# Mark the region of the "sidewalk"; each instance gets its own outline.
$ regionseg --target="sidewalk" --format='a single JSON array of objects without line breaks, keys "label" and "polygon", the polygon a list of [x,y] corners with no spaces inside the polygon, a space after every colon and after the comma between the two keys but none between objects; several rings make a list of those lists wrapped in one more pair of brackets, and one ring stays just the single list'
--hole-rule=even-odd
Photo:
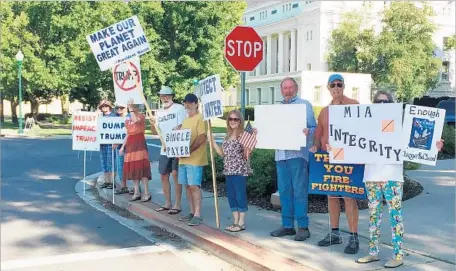
[{"label": "sidewalk", "polygon": [[[360,252],[355,255],[349,255],[342,253],[347,243],[348,234],[344,234],[344,243],[324,248],[316,246],[317,242],[325,236],[328,231],[328,214],[310,214],[310,223],[311,238],[303,242],[294,242],[292,236],[285,238],[274,238],[270,236],[269,232],[280,226],[280,213],[260,209],[254,206],[250,206],[246,222],[247,230],[239,233],[228,233],[222,229],[231,223],[231,214],[227,199],[223,197],[218,197],[221,230],[215,230],[215,211],[213,193],[203,192],[203,212],[204,224],[193,228],[177,220],[177,216],[170,216],[165,213],[158,213],[153,209],[164,203],[164,198],[158,172],[158,163],[152,163],[152,172],[153,180],[149,182],[153,203],[132,203],[128,202],[129,195],[116,196],[116,204],[129,210],[147,219],[152,223],[157,223],[176,233],[193,244],[207,250],[216,255],[250,270],[382,270],[384,264],[389,258],[392,253],[392,247],[382,244],[380,250],[381,261],[365,265],[356,264],[355,260],[360,257],[366,255],[368,248],[368,239],[360,237]],[[425,188],[424,194],[404,203],[405,226],[406,234],[404,243],[408,253],[405,257],[405,265],[398,270],[455,270],[454,259],[454,178],[450,181],[448,176],[454,174],[454,170],[447,173],[447,179],[443,178],[450,189],[443,188],[441,192],[447,191],[447,197],[443,198],[442,194],[432,194],[436,185],[434,179],[427,184],[420,180]],[[367,217],[367,210],[362,210],[360,214],[360,221],[359,232],[361,236],[368,236]],[[382,239],[387,245],[390,241],[389,223],[385,220]],[[112,200],[112,190],[101,190],[100,194],[107,199]],[[187,203],[183,192],[183,215],[188,213]],[[345,217],[341,216],[341,228],[346,228]],[[450,166],[451,162],[442,163],[442,166]],[[424,178],[425,175],[418,172],[415,173]],[[435,210],[446,211],[440,214]],[[444,204],[449,208],[440,208]],[[423,205],[427,207],[426,211],[422,209]],[[428,213],[427,218],[421,215]],[[444,263],[438,259],[447,260]],[[427,170],[424,166],[421,170]]]}]

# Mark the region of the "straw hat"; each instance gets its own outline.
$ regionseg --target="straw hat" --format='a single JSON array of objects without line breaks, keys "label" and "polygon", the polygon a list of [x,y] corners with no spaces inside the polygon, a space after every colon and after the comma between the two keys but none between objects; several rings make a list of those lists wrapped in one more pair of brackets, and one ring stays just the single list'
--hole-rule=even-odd
[{"label": "straw hat", "polygon": [[107,105],[108,106],[112,109],[113,107],[111,103],[111,102],[106,99],[103,99],[99,104],[97,108],[100,109],[101,109],[103,105]]}]

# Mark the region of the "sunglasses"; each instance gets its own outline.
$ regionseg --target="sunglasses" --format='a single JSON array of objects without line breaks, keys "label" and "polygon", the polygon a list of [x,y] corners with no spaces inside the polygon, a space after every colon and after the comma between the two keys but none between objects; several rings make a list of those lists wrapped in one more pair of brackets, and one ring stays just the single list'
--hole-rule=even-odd
[{"label": "sunglasses", "polygon": [[388,100],[374,100],[374,103],[392,103],[392,101]]},{"label": "sunglasses", "polygon": [[233,121],[237,122],[241,120],[238,118],[228,118],[228,121]]},{"label": "sunglasses", "polygon": [[122,110],[126,108],[125,107],[118,107],[115,109],[120,110],[118,109]]},{"label": "sunglasses", "polygon": [[341,88],[345,85],[342,83],[332,83],[328,86],[330,86],[330,88],[335,88],[336,85],[338,88]]}]

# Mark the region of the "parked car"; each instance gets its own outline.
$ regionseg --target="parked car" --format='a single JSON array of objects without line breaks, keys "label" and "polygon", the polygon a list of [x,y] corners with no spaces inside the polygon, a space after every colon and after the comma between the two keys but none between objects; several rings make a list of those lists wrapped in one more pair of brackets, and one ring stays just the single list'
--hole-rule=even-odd
[{"label": "parked car", "polygon": [[455,99],[453,98],[454,99],[443,100],[438,103],[436,107],[439,108],[444,109],[446,110],[445,119],[445,124],[452,125],[454,126],[455,124]]}]

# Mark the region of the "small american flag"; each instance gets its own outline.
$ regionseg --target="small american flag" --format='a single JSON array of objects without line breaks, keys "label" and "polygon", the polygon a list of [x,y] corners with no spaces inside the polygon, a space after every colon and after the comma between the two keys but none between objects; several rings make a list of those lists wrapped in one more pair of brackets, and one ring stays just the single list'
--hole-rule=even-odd
[{"label": "small american flag", "polygon": [[253,150],[257,142],[255,133],[253,132],[253,128],[250,123],[250,121],[249,120],[239,140],[240,143],[246,148]]}]

